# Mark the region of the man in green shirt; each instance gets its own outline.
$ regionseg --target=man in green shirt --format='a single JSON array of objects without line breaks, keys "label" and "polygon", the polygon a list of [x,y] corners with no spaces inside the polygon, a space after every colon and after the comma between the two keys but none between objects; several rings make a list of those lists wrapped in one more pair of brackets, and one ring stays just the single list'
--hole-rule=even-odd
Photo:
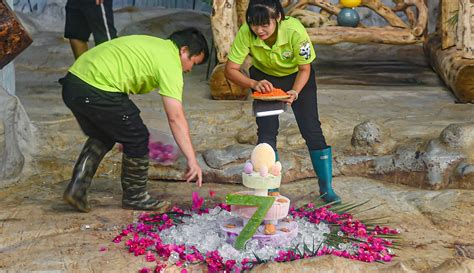
[{"label": "man in green shirt", "polygon": [[202,171],[196,159],[182,105],[183,73],[191,71],[194,65],[204,63],[209,55],[207,43],[202,33],[192,27],[173,33],[167,40],[143,35],[124,36],[101,44],[81,55],[61,81],[63,88],[62,93],[64,102],[74,115],[84,133],[89,137],[86,142],[74,168],[72,178],[63,195],[64,201],[80,211],[87,212],[91,209],[87,196],[87,192],[100,161],[116,142],[123,144],[122,174],[121,179],[123,193],[122,208],[144,210],[166,210],[170,203],[151,198],[147,191],[149,161],[148,156],[149,133],[140,116],[140,110],[129,98],[129,94],[147,94],[158,87],[173,136],[187,160],[188,168],[185,177],[187,181],[196,180],[196,185],[200,187],[202,183]]}]

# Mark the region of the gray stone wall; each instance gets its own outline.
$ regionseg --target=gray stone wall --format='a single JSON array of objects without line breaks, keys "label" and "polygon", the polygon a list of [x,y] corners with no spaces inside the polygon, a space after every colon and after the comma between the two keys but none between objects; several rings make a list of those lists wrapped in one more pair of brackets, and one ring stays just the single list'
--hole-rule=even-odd
[{"label": "gray stone wall", "polygon": [[19,100],[16,96],[10,94],[4,89],[0,87],[0,187],[19,180],[22,173],[27,163],[31,161],[31,156],[35,148],[33,135],[34,129],[28,117]]}]

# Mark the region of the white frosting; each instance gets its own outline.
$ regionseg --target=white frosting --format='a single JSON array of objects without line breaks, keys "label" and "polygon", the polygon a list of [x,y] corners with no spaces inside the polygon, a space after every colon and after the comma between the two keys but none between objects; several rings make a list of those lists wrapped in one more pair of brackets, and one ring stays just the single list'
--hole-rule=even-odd
[{"label": "white frosting", "polygon": [[281,183],[281,176],[282,175],[276,176],[269,174],[268,175],[264,177],[260,175],[260,174],[256,172],[252,172],[251,174],[242,173],[242,178],[244,186],[254,189],[272,189],[279,188]]}]

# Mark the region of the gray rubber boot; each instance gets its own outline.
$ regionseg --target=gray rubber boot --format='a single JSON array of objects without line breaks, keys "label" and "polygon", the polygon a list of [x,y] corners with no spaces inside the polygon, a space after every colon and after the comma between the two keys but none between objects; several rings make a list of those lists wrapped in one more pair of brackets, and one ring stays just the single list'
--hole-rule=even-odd
[{"label": "gray rubber boot", "polygon": [[165,212],[172,205],[166,201],[160,201],[152,198],[147,191],[148,177],[149,161],[148,156],[137,158],[131,158],[124,154],[122,161],[122,171],[121,180],[123,192],[122,205],[123,209],[146,210],[151,210],[159,212]]},{"label": "gray rubber boot", "polygon": [[101,161],[110,148],[105,146],[101,141],[90,137],[86,142],[74,167],[72,177],[63,195],[63,198],[68,204],[82,212],[89,212],[91,209],[88,199],[88,190],[91,184],[92,179]]}]

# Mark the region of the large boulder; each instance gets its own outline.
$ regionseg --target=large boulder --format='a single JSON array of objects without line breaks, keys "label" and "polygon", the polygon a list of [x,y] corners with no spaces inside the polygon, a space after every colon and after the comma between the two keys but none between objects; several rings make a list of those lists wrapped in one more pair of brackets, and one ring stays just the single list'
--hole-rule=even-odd
[{"label": "large boulder", "polygon": [[367,120],[354,127],[351,143],[356,153],[379,155],[380,154],[385,154],[391,150],[395,144],[394,140],[390,138],[390,132],[382,126],[376,122],[372,120]]},{"label": "large boulder", "polygon": [[474,123],[452,124],[447,126],[437,138],[427,140],[413,139],[401,144],[392,152],[377,154],[372,148],[383,143],[379,127],[369,123],[364,123],[355,127],[352,143],[356,149],[365,149],[368,155],[358,155],[342,156],[336,159],[336,169],[347,175],[357,175],[366,176],[394,183],[406,184],[412,186],[436,190],[444,188],[453,188],[474,189],[474,154],[473,150],[474,144]]},{"label": "large boulder", "polygon": [[33,137],[33,128],[26,113],[17,97],[9,94],[2,88],[0,86],[0,187],[16,181],[19,179],[26,162],[30,162],[30,156],[34,147],[32,143]]}]

